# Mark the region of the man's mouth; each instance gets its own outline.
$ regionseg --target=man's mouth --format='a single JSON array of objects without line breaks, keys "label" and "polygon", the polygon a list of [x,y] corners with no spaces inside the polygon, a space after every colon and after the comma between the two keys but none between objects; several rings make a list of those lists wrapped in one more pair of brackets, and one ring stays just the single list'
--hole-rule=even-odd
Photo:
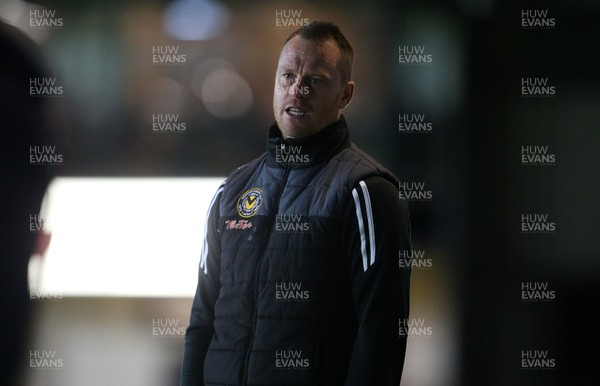
[{"label": "man's mouth", "polygon": [[289,107],[284,110],[290,115],[293,116],[298,117],[302,116],[306,114],[305,110],[295,107]]}]

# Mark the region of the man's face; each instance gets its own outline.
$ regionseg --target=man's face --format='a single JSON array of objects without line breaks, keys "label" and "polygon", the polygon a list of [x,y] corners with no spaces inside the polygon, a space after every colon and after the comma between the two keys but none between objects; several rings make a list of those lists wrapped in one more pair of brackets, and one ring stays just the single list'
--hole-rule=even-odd
[{"label": "man's face", "polygon": [[285,138],[291,137],[298,138],[311,135],[340,119],[341,111],[350,101],[354,88],[354,82],[343,82],[340,65],[341,54],[335,43],[331,40],[322,43],[295,36],[284,46],[280,55],[275,81],[273,104],[275,119]]}]

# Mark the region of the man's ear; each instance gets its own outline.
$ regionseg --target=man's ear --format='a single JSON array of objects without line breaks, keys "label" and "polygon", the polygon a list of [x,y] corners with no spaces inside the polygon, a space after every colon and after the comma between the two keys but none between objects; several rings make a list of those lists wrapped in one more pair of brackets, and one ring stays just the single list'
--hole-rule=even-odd
[{"label": "man's ear", "polygon": [[352,99],[354,91],[355,85],[354,81],[348,81],[345,86],[343,92],[341,100],[340,98],[339,109],[343,109],[349,105]]}]

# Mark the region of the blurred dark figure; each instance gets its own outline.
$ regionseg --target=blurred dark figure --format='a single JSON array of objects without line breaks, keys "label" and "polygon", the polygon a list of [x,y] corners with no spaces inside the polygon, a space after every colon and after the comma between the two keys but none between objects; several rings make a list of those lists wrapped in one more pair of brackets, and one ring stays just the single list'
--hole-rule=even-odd
[{"label": "blurred dark figure", "polygon": [[45,190],[52,176],[48,166],[40,165],[30,165],[29,156],[30,146],[39,146],[47,144],[45,111],[48,99],[29,96],[29,79],[36,77],[44,77],[46,73],[39,47],[19,30],[0,21],[0,96],[1,168],[2,193],[0,205],[2,244],[2,252],[0,262],[0,386],[16,384],[19,371],[26,365],[28,356],[26,346],[29,325],[28,262],[38,240],[38,233],[30,229],[30,216],[38,215]]}]

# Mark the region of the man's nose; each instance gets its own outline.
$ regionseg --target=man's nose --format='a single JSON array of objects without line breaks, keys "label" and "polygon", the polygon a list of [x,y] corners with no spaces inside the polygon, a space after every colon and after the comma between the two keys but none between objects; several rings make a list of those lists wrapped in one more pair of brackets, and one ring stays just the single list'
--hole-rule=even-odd
[{"label": "man's nose", "polygon": [[296,81],[292,86],[292,95],[296,98],[304,98],[308,97],[309,91],[308,83],[306,79],[302,77],[298,77]]}]

